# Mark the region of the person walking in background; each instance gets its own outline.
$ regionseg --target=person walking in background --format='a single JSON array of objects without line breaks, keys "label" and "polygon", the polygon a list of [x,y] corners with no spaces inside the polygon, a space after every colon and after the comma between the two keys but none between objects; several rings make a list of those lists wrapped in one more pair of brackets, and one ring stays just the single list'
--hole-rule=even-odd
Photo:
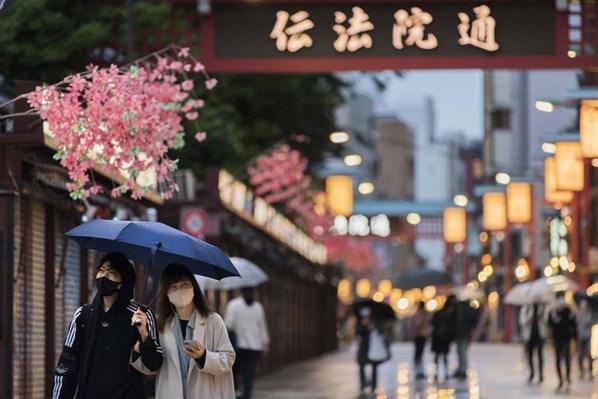
[{"label": "person walking in background", "polygon": [[236,381],[242,380],[242,399],[251,399],[252,392],[255,373],[260,358],[264,352],[267,353],[269,349],[270,340],[264,311],[262,305],[254,299],[254,291],[253,287],[245,287],[241,289],[241,296],[230,301],[227,306],[225,316],[225,322],[227,327],[235,336],[237,359],[234,369]]},{"label": "person walking in background", "polygon": [[544,305],[537,303],[532,303],[524,306],[521,310],[519,316],[519,320],[522,336],[525,342],[526,355],[528,360],[529,374],[528,381],[531,383],[534,379],[536,374],[536,370],[534,366],[534,352],[537,356],[538,368],[537,366],[538,382],[543,382],[543,351],[544,341],[546,337],[546,314]]},{"label": "person walking in background", "polygon": [[444,371],[445,379],[448,379],[449,375],[448,362],[448,355],[451,343],[454,339],[455,333],[455,311],[456,299],[455,295],[449,295],[443,308],[436,312],[432,319],[433,330],[432,337],[432,350],[435,355],[436,372],[435,379],[438,380],[440,373],[440,363],[441,359],[444,366]]},{"label": "person walking in background", "polygon": [[[218,314],[211,311],[191,271],[183,265],[171,264],[163,270],[156,294],[157,318],[157,326],[162,338],[165,359],[157,373],[156,382],[156,399],[180,398],[185,399],[229,399],[234,397],[232,366],[235,360],[235,354],[227,334],[224,322]],[[147,374],[156,374],[156,371],[148,370],[141,364],[134,362],[133,367]]]},{"label": "person walking in background", "polygon": [[590,350],[591,330],[593,323],[593,319],[592,312],[587,299],[582,299],[577,316],[577,339],[578,363],[580,375],[580,379],[583,379],[585,375],[584,361],[587,360],[588,367],[587,371],[590,379],[593,375],[592,370],[592,365],[593,361]]},{"label": "person walking in background", "polygon": [[[372,317],[372,308],[364,307],[359,310],[359,319],[356,334],[360,338],[357,356],[357,361],[359,365],[360,387],[361,393],[365,393],[368,387],[370,388],[372,393],[375,393],[377,386],[377,370],[379,365],[390,358],[390,353],[388,339],[388,333],[384,323],[376,320]],[[368,381],[365,370],[367,365],[371,365],[371,379]]]},{"label": "person walking in background", "polygon": [[[557,390],[563,389],[565,382],[565,378],[568,387],[571,383],[570,375],[571,363],[571,355],[570,351],[571,341],[575,338],[577,330],[576,317],[571,307],[566,303],[564,293],[560,291],[557,295],[557,303],[549,312],[548,319],[548,323],[551,328],[555,352],[556,368],[559,379],[559,383]],[[562,364],[565,363],[565,375],[563,375]]]},{"label": "person walking in background", "polygon": [[457,346],[458,356],[458,367],[454,374],[454,377],[460,379],[465,379],[467,375],[468,363],[468,351],[470,343],[472,331],[474,330],[477,319],[474,309],[470,306],[469,301],[459,301],[455,307],[455,338]]},{"label": "person walking in background", "polygon": [[424,379],[425,375],[423,363],[423,356],[426,342],[432,330],[431,319],[431,315],[426,311],[424,302],[420,301],[417,306],[417,311],[413,317],[414,337],[414,345],[415,349],[414,356],[414,361],[416,376],[417,379]]},{"label": "person walking in background", "polygon": [[130,368],[130,361],[134,360],[148,370],[155,371],[160,367],[163,361],[163,355],[155,328],[155,320],[151,311],[131,301],[136,280],[134,268],[125,255],[119,252],[113,252],[106,255],[101,259],[96,275],[97,293],[91,304],[81,306],[76,311],[67,333],[63,351],[54,374],[52,394],[52,399],[145,399],[142,374]]}]

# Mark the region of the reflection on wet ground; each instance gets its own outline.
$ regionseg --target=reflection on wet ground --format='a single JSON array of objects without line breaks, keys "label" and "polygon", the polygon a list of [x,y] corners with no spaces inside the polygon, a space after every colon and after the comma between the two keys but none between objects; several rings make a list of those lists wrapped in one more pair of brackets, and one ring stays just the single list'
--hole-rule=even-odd
[{"label": "reflection on wet ground", "polygon": [[[557,381],[553,363],[554,355],[549,349],[545,354],[545,382],[541,384],[527,384],[527,371],[522,349],[520,345],[486,344],[473,345],[470,356],[470,367],[467,380],[461,381],[454,379],[434,381],[435,369],[431,363],[432,356],[428,353],[426,358],[428,379],[416,381],[410,362],[412,358],[412,347],[408,344],[395,344],[393,348],[393,358],[379,367],[378,388],[374,393],[359,394],[358,372],[353,348],[348,349],[310,361],[301,363],[263,377],[257,381],[253,399],[431,399],[538,399],[543,398],[598,399],[598,378],[593,381],[575,379],[570,390],[563,392],[555,392]],[[456,366],[456,358],[451,359],[451,368]],[[572,376],[577,377],[577,371],[574,366]]]}]

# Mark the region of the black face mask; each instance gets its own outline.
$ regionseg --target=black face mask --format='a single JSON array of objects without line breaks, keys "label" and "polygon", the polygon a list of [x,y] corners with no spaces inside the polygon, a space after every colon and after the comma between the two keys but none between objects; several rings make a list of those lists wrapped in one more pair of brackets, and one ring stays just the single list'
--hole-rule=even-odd
[{"label": "black face mask", "polygon": [[103,277],[96,279],[96,285],[99,293],[103,296],[110,296],[114,294],[118,291],[118,285],[122,283],[118,283],[111,280],[106,277]]}]

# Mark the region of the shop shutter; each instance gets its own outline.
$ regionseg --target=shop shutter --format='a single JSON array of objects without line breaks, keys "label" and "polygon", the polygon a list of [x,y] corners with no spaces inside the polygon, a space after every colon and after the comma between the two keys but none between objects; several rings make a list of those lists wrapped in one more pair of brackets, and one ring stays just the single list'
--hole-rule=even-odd
[{"label": "shop shutter", "polygon": [[33,201],[32,214],[32,233],[31,231],[32,249],[31,280],[29,296],[31,303],[31,309],[30,314],[31,320],[29,326],[30,329],[29,344],[30,349],[29,356],[31,363],[28,379],[32,386],[31,391],[31,398],[43,398],[46,392],[45,367],[45,356],[46,352],[45,339],[46,322],[45,311],[45,290],[46,286],[45,281],[45,207],[42,201]]},{"label": "shop shutter", "polygon": [[15,224],[15,276],[17,280],[15,287],[14,316],[14,331],[13,384],[14,398],[43,398],[45,394],[45,266],[45,210],[42,202],[28,199],[21,199],[17,202],[15,213],[18,217]]}]

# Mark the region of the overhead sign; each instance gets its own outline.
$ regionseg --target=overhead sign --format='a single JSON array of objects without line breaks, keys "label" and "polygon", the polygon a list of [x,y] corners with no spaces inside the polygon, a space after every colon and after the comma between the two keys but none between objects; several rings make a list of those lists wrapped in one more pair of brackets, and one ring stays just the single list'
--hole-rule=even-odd
[{"label": "overhead sign", "polygon": [[212,4],[212,13],[204,17],[202,23],[202,59],[211,71],[256,71],[260,72],[293,71],[300,72],[336,70],[422,68],[573,67],[592,58],[596,62],[596,56],[573,57],[569,50],[567,13],[556,11],[554,0],[472,2],[468,1],[441,2],[437,1],[404,2],[386,1],[352,3],[340,1],[327,2],[275,1],[248,2],[215,0]]}]

